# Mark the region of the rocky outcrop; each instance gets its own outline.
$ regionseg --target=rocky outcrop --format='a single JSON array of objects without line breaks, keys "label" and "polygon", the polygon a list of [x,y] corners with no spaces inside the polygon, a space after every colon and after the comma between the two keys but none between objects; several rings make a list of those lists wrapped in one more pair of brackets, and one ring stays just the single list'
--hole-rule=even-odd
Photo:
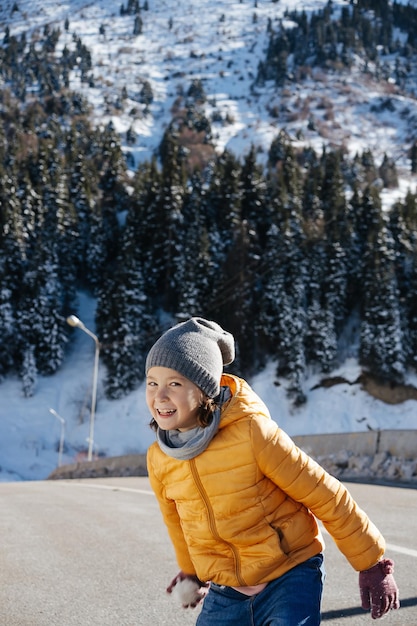
[{"label": "rocky outcrop", "polygon": [[351,386],[358,385],[365,391],[374,398],[382,401],[387,404],[400,404],[409,400],[417,400],[417,388],[409,384],[396,383],[392,381],[385,381],[378,378],[367,372],[362,372],[355,380],[351,381],[341,376],[328,377],[321,379],[319,383],[314,386],[312,390],[320,388],[328,388],[342,384],[347,384]]}]

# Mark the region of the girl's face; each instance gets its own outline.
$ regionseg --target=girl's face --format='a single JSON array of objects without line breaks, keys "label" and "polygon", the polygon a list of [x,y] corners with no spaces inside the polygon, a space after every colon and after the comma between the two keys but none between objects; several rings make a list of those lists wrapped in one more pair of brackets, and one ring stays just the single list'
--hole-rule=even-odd
[{"label": "girl's face", "polygon": [[154,366],[148,372],[146,383],[146,402],[152,416],[162,430],[176,430],[185,431],[198,426],[197,418],[203,399],[203,392],[193,383],[175,370],[166,367]]}]

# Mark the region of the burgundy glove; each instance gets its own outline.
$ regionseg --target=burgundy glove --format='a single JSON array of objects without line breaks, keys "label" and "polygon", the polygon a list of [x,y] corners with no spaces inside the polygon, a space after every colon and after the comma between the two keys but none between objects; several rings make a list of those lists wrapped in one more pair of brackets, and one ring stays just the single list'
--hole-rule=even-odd
[{"label": "burgundy glove", "polygon": [[373,619],[381,618],[384,615],[391,609],[398,609],[400,605],[398,588],[393,576],[394,566],[394,562],[389,559],[383,559],[374,566],[369,569],[359,573],[359,583],[361,598],[362,608],[366,610],[372,609],[371,615]]},{"label": "burgundy glove", "polygon": [[195,608],[205,597],[208,592],[209,583],[204,583],[198,579],[196,575],[188,575],[181,571],[180,571],[171,582],[166,591],[170,594],[177,598],[184,608]]}]

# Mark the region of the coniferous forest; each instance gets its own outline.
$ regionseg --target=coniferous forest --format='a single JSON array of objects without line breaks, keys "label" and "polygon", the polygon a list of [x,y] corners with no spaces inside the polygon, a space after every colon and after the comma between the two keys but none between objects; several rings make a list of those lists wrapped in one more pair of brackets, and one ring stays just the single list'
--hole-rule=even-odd
[{"label": "coniferous forest", "polygon": [[[397,185],[395,162],[388,154],[378,163],[369,149],[351,159],[343,150],[324,146],[320,154],[308,147],[297,147],[283,128],[269,146],[266,165],[259,165],[255,147],[244,155],[216,154],[212,146],[211,121],[204,114],[205,89],[198,79],[186,86],[154,159],[133,168],[123,153],[121,139],[112,126],[93,126],[90,108],[81,95],[69,90],[69,72],[78,71],[83,81],[91,83],[91,53],[75,33],[72,48],[55,55],[61,32],[48,26],[35,40],[6,33],[0,47],[0,300],[0,377],[18,373],[26,397],[33,393],[37,375],[51,375],[62,366],[71,332],[65,317],[77,310],[77,291],[88,290],[97,300],[96,329],[107,374],[106,394],[117,399],[142,383],[145,353],[158,335],[172,323],[198,314],[217,321],[237,337],[237,358],[232,370],[243,375],[255,374],[272,358],[276,364],[276,376],[288,380],[288,393],[295,405],[304,402],[302,382],[308,367],[327,374],[345,357],[348,344],[363,368],[384,381],[401,382],[408,369],[417,369],[417,197],[411,191],[387,211],[382,211],[380,191]],[[417,9],[410,6],[359,0],[346,7],[336,23],[330,5],[308,17],[303,11],[290,16],[297,27],[270,29],[270,44],[253,86],[274,79],[277,89],[301,78],[314,64],[339,72],[348,71],[355,54],[372,62],[383,81],[390,72],[383,55],[396,53],[396,80],[406,85],[417,54]],[[132,13],[132,25],[143,24],[139,3],[121,8]],[[410,171],[417,173],[417,138],[408,156]],[[149,85],[144,85],[143,102],[153,101]],[[393,33],[402,31],[401,42]]]}]

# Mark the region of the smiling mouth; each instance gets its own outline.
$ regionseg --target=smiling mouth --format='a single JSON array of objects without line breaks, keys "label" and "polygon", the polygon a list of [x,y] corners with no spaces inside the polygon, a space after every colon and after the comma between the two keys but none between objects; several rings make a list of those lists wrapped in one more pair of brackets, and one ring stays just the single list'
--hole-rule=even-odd
[{"label": "smiling mouth", "polygon": [[157,412],[159,416],[164,417],[169,417],[173,415],[173,414],[177,411],[173,409],[171,410],[165,410],[157,409]]}]

